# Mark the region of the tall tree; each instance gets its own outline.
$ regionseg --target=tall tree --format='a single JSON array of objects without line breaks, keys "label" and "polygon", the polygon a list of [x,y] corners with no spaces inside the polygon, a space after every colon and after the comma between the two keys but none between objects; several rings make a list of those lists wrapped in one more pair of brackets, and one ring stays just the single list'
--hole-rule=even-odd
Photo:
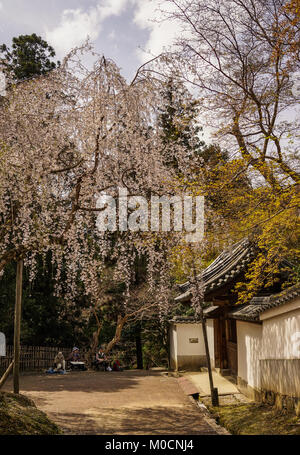
[{"label": "tall tree", "polygon": [[[296,262],[300,255],[297,245],[299,194],[299,122],[296,116],[296,107],[298,103],[297,91],[293,89],[293,77],[299,70],[299,2],[282,0],[166,0],[167,5],[166,18],[176,20],[182,32],[177,40],[175,51],[165,56],[164,60],[167,64],[165,72],[180,75],[182,80],[191,84],[200,100],[200,113],[203,123],[212,126],[219,144],[225,143],[230,159],[221,166],[216,174],[213,169],[206,182],[198,180],[195,186],[218,201],[222,195],[223,204],[216,204],[211,222],[210,213],[206,212],[206,225],[210,224],[206,238],[216,245],[218,239],[226,243],[248,236],[253,237],[261,249],[249,270],[245,292],[241,292],[241,298],[248,298],[260,288],[276,280],[279,265],[284,256]],[[235,186],[238,179],[247,184]],[[292,280],[298,279],[292,274]]]},{"label": "tall tree", "polygon": [[[216,171],[219,165],[227,161],[229,157],[227,151],[222,149],[218,145],[212,144],[207,145],[203,139],[203,128],[200,124],[200,102],[179,79],[170,78],[163,86],[161,93],[161,104],[158,108],[159,125],[161,129],[161,134],[164,144],[168,145],[164,154],[164,159],[167,165],[175,168],[178,173],[187,178],[189,173],[195,178],[201,172],[203,176],[202,178],[207,180],[213,178],[212,170]],[[176,149],[171,146],[179,145],[184,147],[186,153],[176,157]],[[178,163],[178,157],[185,161]],[[180,171],[183,166],[183,173]]]},{"label": "tall tree", "polygon": [[2,55],[2,65],[6,74],[14,80],[20,81],[26,79],[36,76],[43,75],[56,68],[59,63],[52,60],[55,56],[55,50],[44,40],[34,33],[30,35],[21,35],[12,39],[12,46],[11,50],[5,43],[0,46],[0,51]]},{"label": "tall tree", "polygon": [[[198,117],[199,113],[199,102],[193,97],[185,86],[178,80],[171,78],[163,85],[161,92],[161,104],[158,108],[159,125],[161,128],[161,134],[163,141],[166,145],[175,144],[183,145],[186,151],[184,158],[188,161],[196,158],[200,158],[205,144],[201,137],[202,128],[200,126]],[[166,164],[173,167],[180,172],[180,164],[175,158],[176,153],[172,148],[167,147],[164,156]]]},{"label": "tall tree", "polygon": [[[202,103],[202,112],[206,118],[218,131],[219,137],[226,138],[227,144],[238,148],[246,166],[260,174],[266,182],[274,188],[287,178],[296,183],[300,182],[299,174],[293,153],[297,150],[296,142],[292,149],[291,144],[286,145],[285,140],[294,135],[299,127],[298,123],[291,119],[291,108],[295,107],[298,101],[291,91],[292,84],[291,75],[299,69],[299,60],[291,61],[289,57],[291,46],[290,41],[282,38],[282,25],[287,16],[284,7],[289,2],[282,0],[221,0],[169,0],[174,8],[168,15],[180,23],[185,32],[178,40],[178,46],[172,61],[173,72],[179,73],[201,91]],[[299,41],[299,17],[295,16],[295,22],[290,21],[289,25],[295,36],[295,41]]]},{"label": "tall tree", "polygon": [[[21,332],[21,342],[25,345],[41,345],[70,346],[74,343],[81,344],[88,342],[88,320],[84,316],[88,313],[89,301],[85,296],[78,296],[74,303],[64,299],[63,296],[59,297],[55,296],[54,281],[55,271],[51,261],[51,255],[48,255],[43,262],[39,256],[36,266],[37,268],[35,280],[31,283],[29,275],[30,271],[26,266],[24,272]],[[6,268],[3,277],[0,281],[0,311],[1,315],[0,326],[0,330],[6,334],[8,344],[12,344],[13,338],[13,316],[15,292],[15,282],[16,272],[14,264],[9,264]]]},{"label": "tall tree", "polygon": [[[38,256],[50,251],[55,268],[56,294],[63,294],[70,302],[75,301],[78,294],[78,283],[82,283],[86,295],[98,306],[103,296],[101,292],[101,279],[108,260],[113,259],[117,265],[115,272],[115,282],[124,283],[123,297],[114,339],[110,346],[117,340],[124,324],[154,306],[158,307],[167,294],[163,290],[166,272],[162,269],[168,265],[162,258],[168,248],[162,232],[145,232],[139,224],[139,217],[133,218],[135,229],[113,233],[108,229],[97,229],[99,214],[107,207],[99,205],[99,195],[104,192],[116,201],[119,196],[119,188],[127,189],[128,197],[142,196],[146,199],[152,194],[162,195],[167,193],[175,176],[174,170],[167,167],[162,158],[162,150],[166,147],[159,133],[155,111],[160,99],[160,94],[150,78],[142,83],[128,85],[113,62],[104,58],[98,60],[91,71],[84,68],[76,50],[70,55],[72,66],[65,60],[62,66],[42,77],[24,81],[9,89],[0,118],[0,221],[0,272],[12,261],[22,258],[30,271],[30,278],[34,280]],[[148,257],[145,298],[140,299],[135,288],[135,260],[138,255]],[[175,152],[185,154],[185,147],[177,145]],[[155,298],[154,288],[159,289],[159,299]],[[159,237],[162,244],[157,248]]]}]

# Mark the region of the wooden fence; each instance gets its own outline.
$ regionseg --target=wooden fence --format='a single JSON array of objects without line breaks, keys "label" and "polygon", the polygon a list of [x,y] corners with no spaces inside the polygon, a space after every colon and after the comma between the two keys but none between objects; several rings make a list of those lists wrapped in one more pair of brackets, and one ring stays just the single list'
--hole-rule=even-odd
[{"label": "wooden fence", "polygon": [[[57,353],[61,350],[66,360],[73,348],[29,346],[21,346],[20,357],[20,372],[31,371],[37,371],[46,370],[53,366],[54,359]],[[124,367],[131,367],[136,363],[135,348],[135,343],[126,343],[126,348],[116,345],[113,351],[110,355],[114,358],[118,358]],[[4,357],[0,356],[0,378],[7,369],[13,358],[13,346],[9,345],[6,348],[6,356]],[[83,348],[84,349],[80,349],[80,354],[82,359],[88,360],[88,354],[87,350]]]},{"label": "wooden fence", "polygon": [[[53,365],[54,359],[57,353],[60,351],[62,352],[65,358],[67,358],[73,348],[42,347],[36,346],[21,346],[20,359],[20,371],[30,371],[47,369]],[[0,357],[0,376],[5,372],[11,362],[13,358],[13,346],[6,346],[6,357]]]}]

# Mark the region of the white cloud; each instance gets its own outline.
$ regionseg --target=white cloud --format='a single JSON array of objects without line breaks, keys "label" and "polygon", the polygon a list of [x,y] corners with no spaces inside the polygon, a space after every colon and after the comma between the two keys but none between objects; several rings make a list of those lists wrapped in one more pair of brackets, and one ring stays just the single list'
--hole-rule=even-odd
[{"label": "white cloud", "polygon": [[[151,54],[156,56],[173,44],[175,39],[178,34],[178,24],[171,20],[162,21],[162,14],[158,7],[161,2],[158,0],[136,0],[137,5],[137,9],[135,13],[134,21],[140,28],[149,30],[149,37],[144,51],[140,50],[138,52],[140,60],[143,62],[151,58]],[[173,7],[172,4],[164,4],[164,10],[172,11]]]},{"label": "white cloud", "polygon": [[0,1],[0,11],[3,7],[3,5]]},{"label": "white cloud", "polygon": [[115,30],[112,30],[108,35],[108,39],[113,41],[114,40],[115,40],[117,36]]},{"label": "white cloud", "polygon": [[[52,29],[45,28],[46,40],[54,47],[57,53],[60,58],[64,57],[73,47],[81,45],[88,37],[94,42],[99,36],[102,28],[103,22],[110,17],[120,15],[128,8],[134,6],[135,10],[133,20],[138,28],[149,31],[149,38],[145,47],[145,51],[137,50],[140,61],[145,61],[150,58],[150,53],[156,55],[172,44],[178,30],[176,24],[172,21],[159,22],[160,17],[160,13],[157,9],[160,2],[159,0],[100,0],[97,5],[86,10],[81,8],[75,9],[67,9],[62,12],[58,25]],[[167,8],[172,8],[172,4],[167,4]],[[113,33],[108,38],[113,39]]]},{"label": "white cloud", "polygon": [[86,12],[81,9],[65,9],[62,13],[59,25],[52,30],[46,29],[45,31],[46,39],[56,50],[59,57],[64,57],[73,47],[81,45],[88,37],[93,41],[97,39],[100,33],[102,25],[105,19],[115,15],[119,15],[123,12],[125,8],[132,0],[103,0],[94,7],[89,8]]},{"label": "white cloud", "polygon": [[131,3],[131,0],[104,0],[104,1],[100,3],[97,7],[102,20],[103,20],[113,15],[120,15],[124,10],[126,6]]},{"label": "white cloud", "polygon": [[74,47],[83,43],[88,36],[93,40],[97,38],[100,28],[99,21],[97,15],[97,10],[94,9],[86,14],[80,9],[75,10],[67,10],[63,11],[60,23],[57,27],[52,30],[46,30],[46,39],[56,50],[59,55],[64,55]]},{"label": "white cloud", "polygon": [[[102,25],[105,20],[111,17],[120,15],[129,8],[135,6],[134,16],[133,20],[136,26],[143,30],[147,30],[149,34],[149,38],[145,46],[145,51],[137,50],[138,56],[141,61],[145,61],[150,58],[152,54],[156,55],[172,44],[178,31],[178,25],[170,20],[163,22],[159,22],[161,14],[158,10],[160,0],[99,0],[96,5],[86,10],[82,8],[74,9],[65,9],[62,13],[58,25],[51,29],[45,28],[45,34],[46,40],[54,47],[60,59],[63,57],[74,47],[80,45],[89,37],[93,42],[98,38],[102,29]],[[172,8],[172,4],[167,3],[163,7]],[[112,32],[108,38],[113,40],[114,36]]]}]

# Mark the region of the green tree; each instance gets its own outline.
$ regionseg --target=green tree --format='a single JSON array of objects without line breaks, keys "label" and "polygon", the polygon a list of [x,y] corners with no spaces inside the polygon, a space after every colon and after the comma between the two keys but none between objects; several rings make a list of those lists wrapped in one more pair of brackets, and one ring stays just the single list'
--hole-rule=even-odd
[{"label": "green tree", "polygon": [[[87,345],[89,340],[88,327],[89,322],[88,318],[84,317],[84,310],[88,311],[89,303],[88,298],[81,294],[77,298],[75,302],[71,302],[61,297],[59,298],[54,295],[54,279],[55,271],[51,261],[51,256],[49,253],[44,261],[39,256],[36,264],[37,272],[35,280],[30,283],[29,276],[29,267],[24,267],[22,310],[22,320],[21,341],[23,345],[56,346]],[[0,281],[0,331],[4,332],[7,338],[8,345],[13,343],[14,321],[15,284],[16,270],[16,264],[12,263],[6,266],[3,277]]]},{"label": "green tree", "polygon": [[161,135],[166,146],[165,153],[165,160],[168,165],[174,167],[178,172],[180,167],[176,157],[176,153],[173,146],[178,144],[185,147],[186,152],[185,163],[190,171],[194,171],[193,174],[199,176],[199,170],[204,174],[205,179],[207,179],[211,171],[216,169],[221,163],[228,161],[228,153],[222,149],[217,145],[206,144],[204,140],[201,138],[203,129],[199,122],[199,102],[182,83],[173,79],[169,79],[162,93],[162,104],[158,107],[159,123],[161,130]]},{"label": "green tree", "polygon": [[172,148],[166,146],[175,143],[185,146],[188,157],[192,157],[196,155],[200,155],[205,144],[200,136],[202,129],[198,122],[198,116],[199,110],[198,101],[194,99],[187,89],[179,82],[173,79],[169,79],[162,93],[162,105],[158,108],[159,122],[161,129],[161,133],[164,143],[166,144],[165,157],[166,164],[177,169],[179,166],[175,154],[172,153]]},{"label": "green tree", "polygon": [[22,80],[30,78],[34,76],[42,75],[56,68],[60,63],[52,60],[55,56],[55,50],[44,40],[34,33],[30,35],[21,35],[12,39],[12,49],[8,48],[5,43],[0,46],[0,51],[2,55],[2,63],[5,73],[15,80]]}]

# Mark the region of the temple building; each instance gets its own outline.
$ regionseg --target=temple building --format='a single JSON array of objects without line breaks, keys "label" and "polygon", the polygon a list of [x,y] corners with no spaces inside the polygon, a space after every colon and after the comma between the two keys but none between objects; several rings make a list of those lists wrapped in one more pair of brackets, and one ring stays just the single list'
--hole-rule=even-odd
[{"label": "temple building", "polygon": [[[237,293],[234,285],[243,279],[248,266],[257,252],[257,248],[247,240],[243,240],[225,251],[203,272],[204,301],[206,305],[204,312],[206,322],[210,355],[212,367],[222,374],[235,377],[240,390],[250,397],[258,400],[272,397],[272,400],[286,400],[297,405],[300,400],[300,286],[298,285],[282,290],[281,286],[286,278],[286,272],[282,272],[281,279],[271,288],[265,288],[248,303],[243,305],[237,304]],[[201,322],[192,317],[176,316],[170,322],[170,366],[175,370],[195,370],[206,365],[206,359]],[[180,286],[181,293],[175,300],[179,303],[190,305],[191,297],[190,282]],[[282,262],[282,271],[291,265],[286,260]]]}]

